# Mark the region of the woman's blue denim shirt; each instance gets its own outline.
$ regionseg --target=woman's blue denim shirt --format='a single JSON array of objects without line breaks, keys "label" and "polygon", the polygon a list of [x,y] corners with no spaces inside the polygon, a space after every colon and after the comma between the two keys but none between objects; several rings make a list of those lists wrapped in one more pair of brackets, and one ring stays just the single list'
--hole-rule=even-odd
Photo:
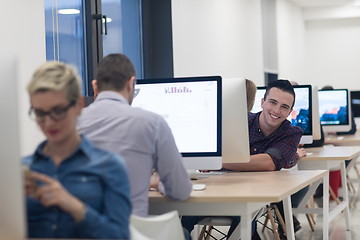
[{"label": "woman's blue denim shirt", "polygon": [[28,237],[33,238],[86,238],[109,239],[130,239],[129,226],[129,218],[131,213],[130,188],[126,167],[123,159],[119,156],[100,149],[94,146],[86,137],[82,136],[82,140],[77,150],[69,157],[56,167],[51,159],[44,154],[42,150],[46,143],[46,141],[40,144],[33,155],[24,158],[23,163],[29,165],[31,170],[47,175],[58,180],[67,191],[82,201],[86,206],[85,218],[80,222],[75,222],[71,216],[57,207],[45,207],[36,199],[30,197],[26,197],[27,211]]}]

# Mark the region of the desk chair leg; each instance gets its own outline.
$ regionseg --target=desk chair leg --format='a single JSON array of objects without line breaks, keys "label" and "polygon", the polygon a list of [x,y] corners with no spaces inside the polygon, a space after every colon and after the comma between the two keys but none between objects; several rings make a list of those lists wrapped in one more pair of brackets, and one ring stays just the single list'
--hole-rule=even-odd
[{"label": "desk chair leg", "polygon": [[208,226],[204,225],[202,228],[200,233],[198,237],[198,240],[202,240],[206,231],[206,227]]},{"label": "desk chair leg", "polygon": [[[310,208],[314,208],[314,198],[312,195],[309,200],[309,206]],[[313,225],[316,225],[316,220],[315,222],[314,214],[309,214],[310,217],[312,221]]]},{"label": "desk chair leg", "polygon": [[204,240],[210,240],[211,235],[212,237],[211,233],[213,229],[213,226],[209,226],[207,233],[206,239]]},{"label": "desk chair leg", "polygon": [[212,233],[213,226],[209,226],[205,225],[202,228],[202,229],[199,235],[198,240],[209,240],[211,236],[211,231]]},{"label": "desk chair leg", "polygon": [[[347,185],[349,193],[350,192],[351,192],[355,193],[355,189],[353,185],[353,184],[348,182]],[[347,178],[348,179],[349,179],[348,175]]]},{"label": "desk chair leg", "polygon": [[286,228],[286,225],[282,216],[280,213],[280,211],[279,211],[277,206],[275,204],[274,207],[275,213],[277,217],[277,218],[281,225],[283,230],[287,229]]},{"label": "desk chair leg", "polygon": [[202,229],[199,235],[198,240],[209,240],[210,238],[211,237],[212,237],[211,233],[214,228],[215,227],[211,226],[204,225],[202,228]]},{"label": "desk chair leg", "polygon": [[275,239],[280,240],[280,238],[275,224],[274,217],[271,212],[270,208],[267,208],[267,211],[268,217],[271,223],[272,227],[274,231]]},{"label": "desk chair leg", "polygon": [[[267,225],[269,221],[270,217],[268,213],[268,211],[270,211],[274,208],[272,207],[277,205],[267,205],[265,211],[266,212],[265,216],[265,220],[263,224],[262,223],[263,228],[262,226],[262,232],[264,232],[267,227],[268,229]],[[275,229],[274,230],[275,232]]]},{"label": "desk chair leg", "polygon": [[[273,215],[268,213],[268,212],[272,210],[272,208],[273,208],[278,221],[278,224],[281,224],[282,228],[282,229],[286,229],[286,226],[284,221],[276,205],[277,204],[272,204],[271,206],[267,206],[266,208],[267,214],[263,225],[262,232],[264,232],[264,231],[267,226],[267,224],[270,219],[271,222],[270,218],[274,219]],[[277,233],[277,229],[272,226],[273,228],[274,236],[276,231]]]},{"label": "desk chair leg", "polygon": [[356,165],[353,166],[355,167],[353,167],[356,172],[359,179],[360,179],[360,173]]},{"label": "desk chair leg", "polygon": [[340,200],[338,198],[335,194],[330,185],[329,187],[329,192],[332,198],[336,201],[337,205],[341,204],[340,203]]},{"label": "desk chair leg", "polygon": [[217,239],[212,234],[213,230],[217,232],[223,236],[218,240],[222,240],[227,238],[227,235],[221,231],[215,228],[214,226],[210,225],[204,225],[197,239],[200,240],[204,240]]},{"label": "desk chair leg", "polygon": [[355,193],[356,191],[354,186],[352,182],[348,181],[351,179],[349,175],[346,176],[347,180],[347,183],[348,191]]},{"label": "desk chair leg", "polygon": [[[262,232],[264,232],[268,223],[269,219],[269,216],[267,215],[266,214],[265,219],[262,229]],[[269,208],[268,205],[266,210],[268,211]]]},{"label": "desk chair leg", "polygon": [[306,214],[307,219],[312,232],[314,232],[314,228],[313,224],[312,220],[313,221],[311,218],[311,215],[310,214]]},{"label": "desk chair leg", "polygon": [[[314,232],[314,225],[316,224],[313,214],[306,214],[307,219],[309,224],[312,231]],[[306,204],[306,208],[309,208],[308,204],[307,206]]]}]

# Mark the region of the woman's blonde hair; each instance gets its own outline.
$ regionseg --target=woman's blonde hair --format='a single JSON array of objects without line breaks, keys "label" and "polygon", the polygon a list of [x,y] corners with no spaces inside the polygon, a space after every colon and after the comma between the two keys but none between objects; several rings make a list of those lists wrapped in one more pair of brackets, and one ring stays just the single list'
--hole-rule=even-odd
[{"label": "woman's blonde hair", "polygon": [[28,94],[31,96],[38,92],[53,90],[58,91],[63,91],[69,101],[77,101],[81,96],[81,80],[76,71],[72,66],[61,62],[49,61],[41,65],[34,73],[27,87]]},{"label": "woman's blonde hair", "polygon": [[247,109],[249,113],[252,109],[255,101],[255,97],[257,89],[256,84],[252,81],[248,79],[246,79],[246,86],[247,104]]}]

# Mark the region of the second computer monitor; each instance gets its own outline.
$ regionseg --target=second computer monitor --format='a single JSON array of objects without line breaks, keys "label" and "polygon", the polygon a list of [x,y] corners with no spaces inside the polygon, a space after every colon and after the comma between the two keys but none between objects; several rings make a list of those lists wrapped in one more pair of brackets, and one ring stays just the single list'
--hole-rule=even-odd
[{"label": "second computer monitor", "polygon": [[319,105],[318,94],[318,90],[317,86],[313,85],[312,88],[312,113],[313,125],[312,123],[313,131],[313,140],[320,140],[322,136],[321,132],[321,128],[319,112]]},{"label": "second computer monitor", "polygon": [[[288,119],[292,124],[293,126],[297,126],[302,128],[304,132],[299,144],[307,144],[312,143],[313,139],[312,134],[313,136],[312,103],[312,85],[298,85],[294,86],[295,96],[295,102],[292,113],[289,115]],[[258,87],[255,100],[254,106],[251,112],[257,112],[262,111],[261,104],[261,99],[263,98],[266,91],[266,87]]]},{"label": "second computer monitor", "polygon": [[324,132],[341,132],[350,131],[351,127],[351,112],[349,92],[347,89],[334,89],[330,90],[319,90],[318,94],[319,100],[319,107],[320,121],[323,128]]},{"label": "second computer monitor", "polygon": [[351,108],[353,116],[354,117],[360,117],[360,91],[351,91],[350,97],[351,99]]}]

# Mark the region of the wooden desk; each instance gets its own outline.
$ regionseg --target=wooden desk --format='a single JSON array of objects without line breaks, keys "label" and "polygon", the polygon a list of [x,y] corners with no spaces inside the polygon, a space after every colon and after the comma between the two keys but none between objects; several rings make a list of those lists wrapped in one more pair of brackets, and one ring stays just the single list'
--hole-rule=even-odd
[{"label": "wooden desk", "polygon": [[[349,202],[346,177],[345,160],[350,160],[360,155],[360,147],[350,146],[328,146],[330,147],[308,148],[305,150],[310,154],[298,161],[298,170],[305,170],[318,169],[329,170],[335,167],[340,167],[341,173],[341,180],[343,188],[343,201],[333,209],[329,209],[328,204],[323,206],[323,209],[309,209],[304,206],[314,192],[317,186],[312,186],[297,209],[293,209],[295,213],[323,213],[324,225],[323,233],[324,239],[328,239],[328,234],[324,234],[328,231],[329,222],[331,221],[344,210],[346,226],[347,230],[350,230],[349,207]],[[329,188],[328,179],[324,179],[323,200],[329,200]]]},{"label": "wooden desk", "polygon": [[360,146],[360,130],[358,130],[355,134],[351,135],[329,135],[325,137],[325,144],[332,144],[336,146]]},{"label": "wooden desk", "polygon": [[328,172],[323,170],[305,171],[295,171],[258,172],[227,173],[223,175],[210,176],[210,177],[196,181],[196,183],[202,183],[206,184],[206,189],[202,191],[193,191],[190,197],[187,201],[179,202],[168,199],[157,192],[150,192],[149,214],[161,214],[173,210],[177,210],[180,215],[197,216],[241,216],[242,220],[240,226],[240,235],[243,240],[251,239],[251,228],[252,214],[270,202],[275,202],[284,201],[285,217],[288,235],[288,239],[295,239],[294,234],[292,213],[290,195],[298,191],[308,185],[318,181],[319,182],[324,178],[328,178]]}]

